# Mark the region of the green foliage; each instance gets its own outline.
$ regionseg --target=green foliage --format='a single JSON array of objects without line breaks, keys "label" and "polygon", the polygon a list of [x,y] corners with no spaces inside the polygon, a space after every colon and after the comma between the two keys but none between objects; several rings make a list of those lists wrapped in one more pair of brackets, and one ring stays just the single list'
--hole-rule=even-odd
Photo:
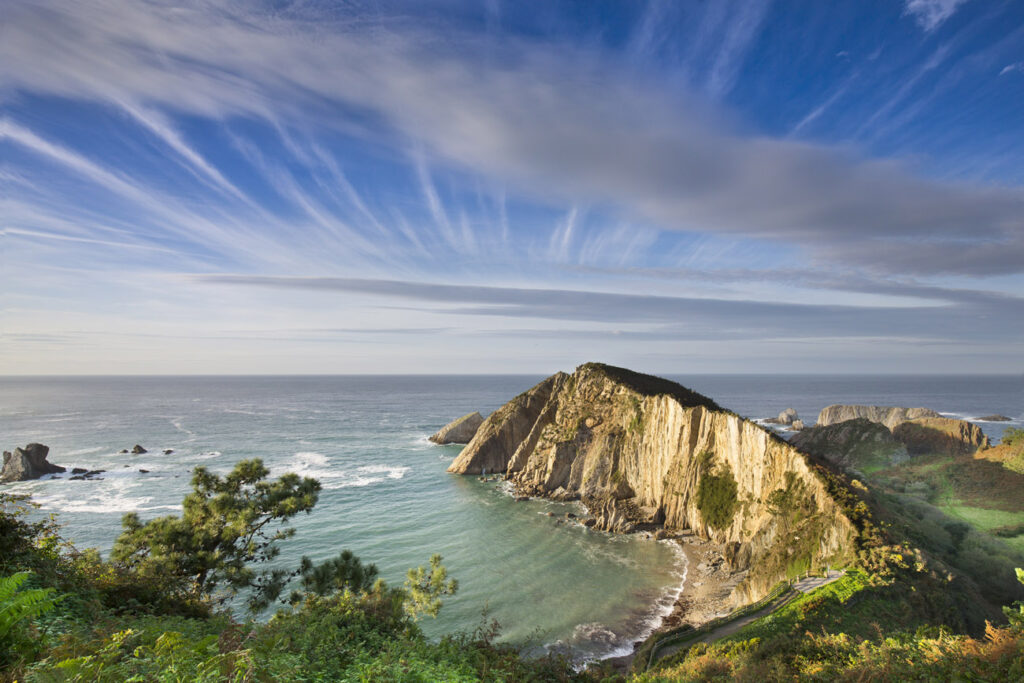
[{"label": "green foliage", "polygon": [[[1011,627],[1019,631],[1024,631],[1024,602],[1018,601],[1011,606],[1002,608],[1008,620]],[[1016,568],[1015,571],[1017,579],[1021,584],[1024,584],[1024,569]]]},{"label": "green foliage", "polygon": [[407,596],[404,605],[407,613],[414,618],[421,614],[425,614],[435,618],[438,614],[442,604],[442,597],[446,595],[453,595],[457,590],[458,583],[455,579],[447,580],[447,569],[441,564],[442,558],[438,553],[430,557],[429,568],[421,566],[408,571],[405,586]]},{"label": "green foliage", "polygon": [[[111,559],[141,576],[158,579],[171,587],[199,597],[211,595],[215,589],[225,590],[229,595],[242,588],[254,588],[256,596],[280,594],[285,577],[283,572],[257,571],[251,565],[273,559],[280,552],[276,542],[294,535],[294,528],[274,527],[301,512],[309,512],[317,502],[320,486],[316,480],[289,473],[274,481],[267,481],[269,471],[259,459],[240,461],[224,478],[200,466],[193,471],[192,491],[183,502],[183,515],[162,517],[143,523],[134,512],[123,518],[123,532],[114,545]],[[265,602],[265,598],[257,597],[255,607]]]},{"label": "green foliage", "polygon": [[1024,445],[1024,429],[1019,428],[1007,427],[1002,436],[1000,443],[1003,445],[1013,446],[1020,445]]},{"label": "green foliage", "polygon": [[724,529],[730,526],[739,503],[737,496],[738,486],[728,466],[724,464],[717,468],[717,472],[711,469],[712,458],[710,453],[705,452],[700,455],[703,470],[698,487],[697,496],[697,506],[704,521],[710,526],[717,529]]},{"label": "green foliage", "polygon": [[54,609],[58,598],[53,596],[54,588],[21,589],[32,573],[26,571],[16,573],[10,576],[0,578],[0,665],[9,664],[17,656],[31,656],[39,645],[30,630],[32,621]]}]

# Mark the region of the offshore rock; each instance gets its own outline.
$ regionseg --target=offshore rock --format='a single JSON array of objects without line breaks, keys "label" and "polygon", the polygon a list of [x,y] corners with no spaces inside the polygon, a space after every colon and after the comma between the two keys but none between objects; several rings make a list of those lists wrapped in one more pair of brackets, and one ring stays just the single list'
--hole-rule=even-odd
[{"label": "offshore rock", "polygon": [[132,454],[144,454],[148,452],[145,448],[138,444],[136,444],[131,451]]},{"label": "offshore rock", "polygon": [[436,433],[428,438],[431,441],[438,444],[468,444],[472,439],[483,422],[483,418],[479,412],[474,412],[463,416],[447,424]]},{"label": "offshore rock", "polygon": [[[851,557],[855,529],[827,491],[822,471],[804,453],[757,425],[721,408],[712,400],[671,381],[592,362],[577,368],[573,375],[556,374],[502,407],[490,416],[448,471],[475,474],[484,469],[504,472],[519,495],[581,499],[598,528],[613,531],[691,529],[698,536],[731,545],[730,567],[749,572],[732,594],[736,604],[760,598],[797,566],[835,564]],[[800,514],[782,514],[768,499],[799,506]]]},{"label": "offshore rock", "polygon": [[4,451],[3,456],[3,465],[0,471],[0,483],[6,483],[36,479],[46,474],[65,472],[66,468],[49,463],[47,459],[49,448],[43,444],[31,443],[23,448],[15,448],[13,453]]},{"label": "offshore rock", "polygon": [[794,421],[798,419],[798,414],[796,410],[792,408],[788,408],[778,414],[777,421],[778,424],[789,425],[793,424]]},{"label": "offshore rock", "polygon": [[858,418],[864,418],[877,423],[883,424],[891,430],[901,423],[921,418],[940,418],[941,414],[926,408],[914,408],[858,405],[831,405],[824,408],[818,415],[817,426],[826,426]]},{"label": "offshore rock", "polygon": [[939,417],[917,419],[899,424],[893,431],[894,436],[906,445],[907,450],[911,455],[940,454],[955,456],[973,455],[977,450],[990,447],[989,439],[978,426],[963,420]]}]

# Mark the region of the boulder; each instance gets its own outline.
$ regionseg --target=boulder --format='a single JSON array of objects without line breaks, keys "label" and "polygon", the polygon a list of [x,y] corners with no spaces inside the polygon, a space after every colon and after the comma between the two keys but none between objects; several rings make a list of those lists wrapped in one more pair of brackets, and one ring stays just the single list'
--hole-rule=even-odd
[{"label": "boulder", "polygon": [[955,456],[972,455],[979,449],[989,447],[991,443],[980,427],[963,420],[939,417],[917,419],[899,424],[893,431],[893,435],[903,443],[911,455],[939,454]]},{"label": "boulder", "polygon": [[1012,421],[1012,418],[1007,417],[1003,415],[996,414],[977,418],[977,420],[981,421],[992,422],[1007,422]]},{"label": "boulder", "polygon": [[914,408],[883,406],[855,405],[837,405],[826,406],[819,414],[817,422],[818,426],[826,426],[859,418],[864,418],[877,423],[883,424],[891,430],[901,423],[921,418],[938,418],[942,416],[935,411],[925,408]]},{"label": "boulder", "polygon": [[797,419],[793,421],[791,425],[791,429],[795,431],[800,431],[805,429],[805,425],[802,420]]},{"label": "boulder", "polygon": [[168,455],[173,453],[175,451],[172,449],[164,449],[163,452],[164,455]]},{"label": "boulder", "polygon": [[467,444],[471,441],[482,424],[484,420],[479,412],[474,412],[463,416],[449,423],[436,433],[429,437],[430,441],[439,444]]},{"label": "boulder", "polygon": [[787,408],[778,415],[777,422],[779,424],[789,425],[799,418],[796,410],[792,408]]},{"label": "boulder", "polygon": [[0,483],[5,483],[37,479],[46,474],[65,472],[66,468],[48,463],[47,458],[49,450],[47,446],[36,443],[31,443],[23,448],[17,448],[12,452],[4,452],[2,470],[0,470]]},{"label": "boulder", "polygon": [[143,454],[147,453],[147,450],[137,443],[131,450],[131,454]]}]

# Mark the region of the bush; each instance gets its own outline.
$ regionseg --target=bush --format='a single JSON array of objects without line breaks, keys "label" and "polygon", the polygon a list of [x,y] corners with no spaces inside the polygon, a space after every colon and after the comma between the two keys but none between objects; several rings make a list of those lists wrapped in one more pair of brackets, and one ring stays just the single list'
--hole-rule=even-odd
[{"label": "bush", "polygon": [[[697,506],[705,523],[716,529],[725,529],[730,526],[739,503],[737,495],[738,491],[738,486],[727,464],[718,468],[717,473],[709,468],[702,473],[697,492]],[[704,461],[710,464],[710,458],[702,455]]]}]

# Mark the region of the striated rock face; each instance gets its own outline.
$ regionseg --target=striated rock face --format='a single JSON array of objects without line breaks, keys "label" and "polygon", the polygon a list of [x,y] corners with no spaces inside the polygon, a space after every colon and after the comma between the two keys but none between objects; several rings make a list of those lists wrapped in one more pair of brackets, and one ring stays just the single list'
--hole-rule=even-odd
[{"label": "striated rock face", "polygon": [[5,483],[35,479],[47,474],[65,472],[66,468],[49,463],[46,459],[49,451],[47,446],[36,443],[30,443],[24,448],[15,448],[14,452],[4,452],[3,468],[0,472],[0,483]]},{"label": "striated rock face", "polygon": [[444,426],[441,430],[429,437],[430,441],[439,444],[448,444],[452,443],[463,444],[468,444],[472,439],[483,422],[483,418],[479,412],[473,412],[457,419]]},{"label": "striated rock face", "polygon": [[568,376],[563,372],[548,378],[526,392],[516,397],[490,415],[479,428],[473,438],[448,468],[448,472],[460,474],[481,474],[485,472],[504,472],[517,449],[528,438],[533,427],[552,394]]},{"label": "striated rock face", "polygon": [[820,566],[846,558],[852,551],[853,526],[828,494],[815,468],[802,452],[757,425],[723,409],[711,400],[670,381],[600,364],[580,365],[572,376],[560,372],[509,403],[489,418],[449,470],[455,472],[504,471],[519,493],[565,499],[580,498],[594,516],[597,528],[618,531],[658,527],[671,530],[691,529],[700,536],[727,544],[727,558],[733,569],[750,571],[733,596],[737,603],[759,598],[787,575],[809,565]]},{"label": "striated rock face", "polygon": [[934,454],[942,454],[956,456],[973,454],[980,448],[986,448],[990,446],[989,440],[978,426],[962,420],[939,417],[917,419],[899,424],[893,431],[894,436],[903,442],[911,455]]},{"label": "striated rock face", "polygon": [[874,422],[883,424],[891,430],[895,428],[900,423],[920,418],[940,418],[941,414],[926,408],[913,408],[858,405],[831,405],[824,408],[818,415],[817,426],[825,426],[859,418],[864,418]]},{"label": "striated rock face", "polygon": [[858,418],[831,425],[811,427],[793,436],[790,440],[791,444],[804,452],[824,458],[844,468],[865,472],[905,462],[909,459],[908,448],[883,425],[864,418]]}]

